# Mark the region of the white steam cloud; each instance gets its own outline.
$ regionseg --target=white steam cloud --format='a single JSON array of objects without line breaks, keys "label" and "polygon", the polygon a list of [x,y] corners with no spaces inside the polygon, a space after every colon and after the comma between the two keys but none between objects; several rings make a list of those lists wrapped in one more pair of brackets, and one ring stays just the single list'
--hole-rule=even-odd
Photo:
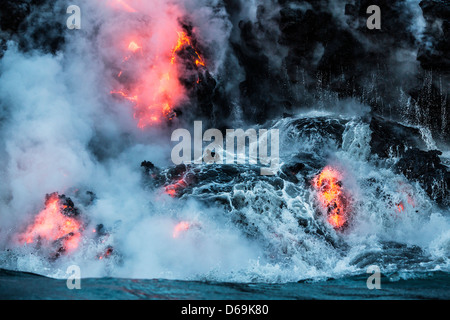
[{"label": "white steam cloud", "polygon": [[[0,250],[17,247],[13,236],[23,231],[43,207],[46,194],[57,192],[71,196],[74,189],[89,190],[96,194],[97,200],[88,209],[79,203],[75,203],[87,218],[89,231],[101,222],[107,229],[115,231],[113,246],[124,258],[123,269],[114,271],[116,275],[132,277],[169,277],[187,278],[221,268],[235,268],[246,259],[257,259],[257,255],[235,229],[221,226],[213,221],[202,221],[195,238],[177,239],[172,238],[173,228],[180,219],[208,214],[203,207],[193,204],[187,209],[179,210],[172,200],[158,192],[154,194],[142,188],[140,162],[148,159],[159,166],[169,165],[169,130],[162,128],[141,130],[137,128],[131,103],[113,97],[110,93],[117,84],[115,73],[124,58],[128,43],[136,36],[149,41],[150,59],[170,50],[177,41],[180,21],[188,17],[193,23],[195,34],[205,47],[225,49],[230,28],[223,9],[217,3],[209,1],[127,1],[138,12],[130,17],[131,8],[124,8],[113,1],[77,1],[82,10],[83,23],[81,30],[64,30],[66,43],[62,51],[55,55],[34,51],[24,53],[18,50],[17,44],[11,41],[0,64],[0,133],[1,137],[0,156],[2,163],[0,170]],[[60,269],[44,272],[45,257],[39,260],[31,259],[26,250],[3,265],[53,276],[63,276],[64,264],[75,262],[83,266],[84,276],[106,276],[107,269],[98,267],[95,257],[97,253],[88,236],[79,253],[69,260],[60,259]],[[214,50],[208,55],[213,73],[220,69],[225,50]]]},{"label": "white steam cloud", "polygon": [[[82,9],[83,22],[81,30],[64,30],[66,43],[56,56],[36,50],[23,52],[11,40],[0,65],[0,266],[64,278],[67,265],[80,264],[83,277],[111,276],[137,278],[210,279],[233,281],[294,281],[306,277],[337,275],[356,271],[350,261],[359,255],[363,247],[377,246],[365,238],[378,230],[382,238],[398,240],[405,232],[408,243],[422,245],[438,256],[448,257],[448,220],[429,206],[427,197],[420,198],[419,205],[432,219],[418,218],[410,223],[387,216],[383,222],[389,227],[380,231],[377,227],[387,206],[387,200],[377,201],[375,188],[355,191],[366,201],[358,204],[360,229],[351,239],[352,249],[346,258],[326,242],[308,233],[298,223],[298,219],[312,219],[314,211],[309,201],[307,187],[287,183],[283,190],[274,190],[272,186],[260,185],[248,190],[242,185],[232,191],[232,196],[240,197],[250,205],[243,210],[248,221],[261,229],[266,242],[251,241],[223,210],[203,205],[191,200],[186,202],[170,198],[160,190],[150,191],[142,187],[140,164],[145,159],[160,167],[170,165],[170,129],[165,127],[138,129],[132,103],[124,99],[118,99],[110,93],[121,83],[117,78],[129,44],[133,39],[144,40],[149,54],[140,60],[148,73],[137,68],[128,71],[144,75],[143,81],[150,86],[147,94],[158,93],[161,78],[151,73],[170,67],[170,60],[159,64],[157,57],[169,53],[177,39],[181,21],[190,22],[201,46],[207,48],[208,66],[213,74],[220,73],[226,61],[233,29],[221,0],[126,1],[130,7],[125,7],[118,1],[81,0],[76,2]],[[103,244],[95,243],[92,235],[86,234],[76,254],[52,262],[31,252],[25,245],[14,243],[14,236],[23,231],[43,207],[46,194],[56,192],[73,196],[77,190],[94,192],[97,198],[92,204],[76,203],[86,218],[88,232],[101,223],[112,234]],[[356,123],[354,128],[347,128],[345,144],[348,148],[347,168],[361,185],[367,178],[375,178],[388,195],[394,195],[397,177],[388,171],[387,177],[375,172],[374,166],[366,164],[370,133],[365,126]],[[336,103],[335,110],[342,113],[362,114],[366,111],[353,100]],[[242,1],[244,14],[252,21],[257,20],[257,5],[269,1]],[[119,257],[109,261],[100,261],[96,257],[110,243]],[[276,260],[270,261],[270,251],[287,253],[293,257],[287,266]],[[174,228],[182,221],[190,221],[191,229],[178,237],[173,237]],[[425,237],[416,240],[413,228],[421,224]],[[279,56],[285,54],[281,48],[273,48],[275,65]],[[272,205],[265,215],[257,211],[268,203]],[[284,141],[287,150],[292,150],[293,142]],[[433,231],[437,225],[441,225],[434,239]],[[280,199],[286,199],[287,208],[283,207]],[[180,102],[185,96],[185,92],[180,92]],[[318,57],[324,49],[318,48]],[[265,12],[272,19],[271,12]]]}]

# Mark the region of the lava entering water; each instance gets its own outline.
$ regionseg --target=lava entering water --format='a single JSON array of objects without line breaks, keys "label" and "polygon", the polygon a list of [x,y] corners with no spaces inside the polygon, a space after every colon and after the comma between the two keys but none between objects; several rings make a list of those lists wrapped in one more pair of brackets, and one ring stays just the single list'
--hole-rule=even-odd
[{"label": "lava entering water", "polygon": [[188,230],[191,226],[189,222],[183,221],[179,223],[174,227],[173,236],[173,238],[178,238],[180,234],[181,233]]},{"label": "lava entering water", "polygon": [[317,191],[318,199],[322,209],[326,211],[327,216],[327,220],[334,228],[339,229],[345,226],[348,220],[348,198],[342,187],[342,173],[332,167],[328,166],[323,169],[321,173],[314,178],[313,185],[316,191]]},{"label": "lava entering water", "polygon": [[201,66],[205,67],[205,63],[203,59],[196,49],[194,47],[189,37],[186,32],[177,32],[178,34],[178,40],[177,44],[174,48],[172,54],[171,62],[172,64],[176,61],[177,54],[187,47],[192,49],[193,53],[191,58],[195,63],[197,67]]},{"label": "lava entering water", "polygon": [[40,212],[36,217],[33,224],[29,226],[25,232],[19,238],[20,243],[43,245],[48,246],[52,246],[56,244],[60,248],[57,248],[58,253],[65,252],[70,253],[77,249],[81,239],[82,223],[76,218],[78,214],[77,209],[73,207],[72,201],[64,196],[60,196],[56,193],[47,196],[45,204],[45,209]]},{"label": "lava entering water", "polygon": [[187,182],[183,179],[185,178],[182,178],[177,181],[165,187],[165,193],[169,195],[174,198],[178,195],[178,191],[179,192],[188,186]]}]

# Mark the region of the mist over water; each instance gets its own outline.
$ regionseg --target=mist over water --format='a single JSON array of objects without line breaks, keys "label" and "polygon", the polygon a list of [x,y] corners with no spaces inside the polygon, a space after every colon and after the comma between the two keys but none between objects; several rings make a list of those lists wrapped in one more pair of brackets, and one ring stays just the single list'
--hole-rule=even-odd
[{"label": "mist over water", "polygon": [[[450,225],[448,203],[435,201],[418,181],[409,180],[393,168],[402,158],[393,150],[389,157],[381,158],[371,149],[373,103],[377,98],[376,78],[380,73],[361,75],[363,98],[344,98],[320,85],[320,72],[315,80],[303,70],[293,71],[285,65],[294,50],[285,43],[277,23],[288,16],[286,6],[266,1],[127,1],[132,9],[105,1],[77,1],[83,13],[82,30],[64,30],[64,43],[55,54],[41,48],[24,51],[16,37],[10,38],[0,64],[0,268],[31,272],[55,278],[65,278],[68,265],[80,265],[83,277],[154,278],[235,282],[262,282],[279,283],[363,274],[369,265],[379,265],[384,273],[394,273],[405,279],[425,271],[449,271]],[[280,130],[281,171],[274,177],[261,177],[251,165],[240,165],[233,169],[224,166],[203,164],[189,167],[186,171],[204,179],[186,189],[180,196],[171,197],[162,186],[148,186],[140,163],[147,160],[162,170],[161,176],[171,183],[170,136],[176,127],[192,127],[192,119],[203,120],[212,126],[232,128],[253,127]],[[79,246],[73,253],[49,260],[49,249],[17,241],[44,208],[46,195],[55,192],[69,196],[80,211],[84,227]],[[312,180],[328,165],[342,173],[342,185],[349,197],[350,217],[347,228],[335,231],[321,213]],[[392,93],[383,106],[391,103],[405,112],[404,126],[420,129],[419,141],[426,151],[440,149],[442,162],[448,167],[450,151],[442,138],[448,129],[443,116],[438,142],[435,130],[427,127],[418,105],[411,105],[412,98]],[[413,47],[406,43],[392,49],[388,61],[396,66],[394,86],[414,87],[411,83],[398,79],[422,72]],[[173,64],[170,59],[181,30],[191,30],[208,70],[188,68],[187,57],[181,57]],[[119,91],[159,106],[170,102],[171,110],[179,115],[170,123],[139,118],[143,109],[132,101],[111,93]],[[407,29],[414,34],[416,43],[430,41],[424,34],[424,19],[417,1],[403,2],[405,15],[413,17]],[[350,29],[339,1],[333,6],[313,8],[310,3],[290,4],[290,10],[326,12],[345,29]],[[216,84],[211,101],[181,81],[192,78],[196,80],[214,78]],[[243,65],[248,57],[260,60],[278,85],[262,79],[253,66]],[[330,58],[324,46],[316,45],[312,59],[318,66]],[[137,41],[144,53],[127,65],[130,41]],[[256,86],[268,104],[259,105],[257,99],[239,93],[244,87],[250,91]],[[175,235],[177,224],[188,221],[190,227]],[[303,169],[289,173],[285,168],[299,163]],[[99,259],[110,246],[115,250],[110,257]],[[54,8],[65,8],[66,1],[57,1]],[[213,105],[211,112],[203,112],[202,105]],[[30,29],[22,37],[33,42]],[[126,70],[127,79],[117,77],[121,70]],[[103,225],[104,234],[98,237],[98,225]],[[357,34],[363,44],[367,35]],[[287,108],[284,94],[292,100]],[[264,58],[255,53],[261,50],[267,54]],[[139,123],[151,124],[139,129]],[[258,74],[252,82],[252,71]]]}]

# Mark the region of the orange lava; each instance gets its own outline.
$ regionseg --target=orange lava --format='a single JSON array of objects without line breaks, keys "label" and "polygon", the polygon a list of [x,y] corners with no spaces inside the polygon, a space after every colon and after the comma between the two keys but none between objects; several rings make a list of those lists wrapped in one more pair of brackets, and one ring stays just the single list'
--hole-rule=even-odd
[{"label": "orange lava", "polygon": [[64,249],[64,251],[70,253],[78,248],[81,238],[81,232],[82,226],[79,221],[71,217],[66,216],[62,212],[64,208],[57,193],[54,193],[47,198],[45,205],[45,209],[40,212],[36,217],[33,224],[29,226],[25,232],[20,237],[20,242],[28,244],[38,243],[41,244],[52,244],[57,241],[61,241],[61,245]]},{"label": "orange lava", "polygon": [[190,224],[188,222],[184,221],[183,221],[179,223],[174,227],[173,236],[173,238],[178,238],[180,234],[181,233],[188,230],[190,228]]},{"label": "orange lava", "polygon": [[182,189],[186,188],[188,184],[187,185],[186,181],[182,178],[176,182],[165,187],[165,193],[169,195],[174,198],[177,194],[180,189]]},{"label": "orange lava", "polygon": [[411,185],[401,182],[400,182],[398,190],[398,192],[404,200],[400,200],[396,205],[397,209],[399,213],[407,211],[412,208],[416,208],[416,203],[414,195],[414,191]]},{"label": "orange lava", "polygon": [[139,49],[143,49],[140,46],[133,41],[131,42],[130,43],[128,47],[128,51],[129,50],[133,52],[135,52],[139,50]]},{"label": "orange lava", "polygon": [[314,178],[313,185],[318,194],[318,200],[323,210],[325,210],[327,215],[327,221],[336,229],[342,228],[347,223],[348,208],[347,197],[342,187],[342,174],[335,168],[328,166],[326,166],[319,175]]},{"label": "orange lava", "polygon": [[189,58],[198,68],[206,66],[203,58],[194,47],[192,41],[186,32],[177,30],[178,26],[173,31],[167,28],[174,28],[174,22],[167,22],[167,27],[160,31],[168,35],[147,32],[135,30],[133,36],[127,36],[122,49],[124,53],[123,64],[117,78],[122,88],[117,88],[110,93],[131,102],[134,108],[134,116],[137,121],[137,126],[141,129],[158,124],[166,120],[172,120],[176,115],[174,108],[179,106],[186,96],[186,90],[180,79],[184,66],[185,60],[176,59],[181,51],[189,48]]},{"label": "orange lava", "polygon": [[114,250],[113,249],[110,245],[105,251],[104,254],[102,254],[97,256],[98,260],[102,260],[110,257],[112,254]]},{"label": "orange lava", "polygon": [[194,51],[194,56],[193,58],[197,67],[201,66],[205,67],[205,63],[202,57],[194,47],[191,42],[191,40],[185,32],[177,32],[178,36],[178,41],[172,52],[172,56],[171,61],[172,65],[175,62],[177,54],[182,50],[187,47],[191,47]]}]

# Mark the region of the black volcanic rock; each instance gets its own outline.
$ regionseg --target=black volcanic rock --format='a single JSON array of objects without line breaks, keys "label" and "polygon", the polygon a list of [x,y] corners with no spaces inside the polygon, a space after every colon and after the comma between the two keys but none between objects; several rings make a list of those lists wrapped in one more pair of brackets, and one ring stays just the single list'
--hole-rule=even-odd
[{"label": "black volcanic rock", "polygon": [[[226,53],[224,71],[213,75],[206,69],[190,65],[193,72],[181,80],[189,92],[189,107],[177,106],[175,115],[188,121],[193,117],[209,119],[214,127],[227,127],[235,114],[233,106],[239,106],[240,116],[250,123],[262,123],[286,113],[293,113],[300,107],[315,108],[318,102],[327,110],[329,103],[324,97],[339,98],[352,98],[370,106],[377,115],[400,119],[400,113],[412,123],[420,124],[432,130],[435,138],[445,141],[450,138],[450,100],[448,96],[448,84],[450,73],[450,2],[442,0],[422,0],[419,5],[403,0],[366,0],[344,1],[338,4],[333,0],[288,0],[266,1],[256,7],[256,17],[249,16],[243,0],[224,0],[224,7],[233,26]],[[64,46],[66,3],[47,0],[3,0],[0,4],[0,55],[6,48],[6,41],[11,39],[19,43],[19,48],[24,51],[37,50],[54,54]],[[366,11],[370,5],[379,5],[382,13],[382,30],[369,30],[366,26],[368,15]],[[215,48],[209,48],[192,34],[194,47],[206,58]],[[199,24],[186,16],[180,24],[189,34]],[[421,10],[426,23],[423,34],[417,34],[416,26]],[[190,47],[181,54],[187,61],[196,55]],[[403,98],[411,100],[410,104],[418,107],[407,109],[398,103]],[[402,65],[402,60],[408,60],[408,64]]]},{"label": "black volcanic rock", "polygon": [[[375,114],[403,121],[401,115],[416,124],[429,128],[436,139],[446,141],[450,135],[450,109],[447,85],[446,70],[449,57],[448,50],[448,13],[449,1],[422,1],[421,6],[404,0],[358,0],[342,4],[342,8],[333,1],[291,0],[279,0],[277,5],[266,3],[259,6],[256,21],[242,18],[242,8],[238,1],[227,0],[227,9],[235,25],[232,47],[245,76],[239,87],[243,112],[247,120],[261,123],[263,118],[276,117],[299,106],[316,107],[317,100],[327,96],[342,98],[354,98],[370,106]],[[370,30],[365,26],[369,16],[366,11],[370,5],[379,5],[382,15],[382,30]],[[427,24],[424,36],[416,31],[422,9]],[[413,106],[417,105],[420,112],[412,108],[407,109],[403,100],[405,95]],[[434,73],[429,84],[429,70]],[[320,103],[326,106],[329,101],[325,100]],[[278,52],[280,56],[274,56],[274,52]],[[274,67],[278,62],[282,67]]]},{"label": "black volcanic rock", "polygon": [[21,50],[26,51],[39,49],[45,52],[54,54],[59,51],[64,43],[64,32],[66,27],[64,18],[66,14],[67,7],[59,6],[55,5],[54,1],[44,0],[2,0],[0,4],[0,40],[2,47],[0,53],[1,58],[5,49],[4,43],[9,40],[13,40],[17,42]]},{"label": "black volcanic rock", "polygon": [[418,181],[432,199],[439,203],[447,206],[450,205],[450,173],[444,165],[443,166],[439,157],[442,153],[439,151],[424,151],[414,148],[406,151],[403,156],[396,165],[397,171],[405,175],[409,180]]},{"label": "black volcanic rock", "polygon": [[76,217],[80,215],[80,212],[78,208],[76,207],[75,206],[74,202],[68,197],[64,195],[60,195],[59,197],[59,201],[60,201],[63,207],[62,213],[66,216],[71,217]]},{"label": "black volcanic rock", "polygon": [[418,58],[421,64],[424,69],[431,69],[450,76],[450,5],[449,1],[441,0],[423,0],[420,4],[427,24],[425,34],[427,40],[425,44],[420,48]]},{"label": "black volcanic rock", "polygon": [[240,36],[240,42],[232,44],[234,52],[246,76],[244,81],[239,84],[241,102],[245,107],[243,111],[245,118],[257,123],[263,123],[267,118],[271,118],[279,114],[280,111],[289,111],[291,104],[288,100],[288,90],[282,85],[282,81],[283,70],[274,68],[270,59],[277,58],[271,55],[271,50],[276,44],[276,38],[261,39],[259,35],[268,33],[269,31],[265,29],[263,22],[255,24],[249,21],[241,21],[239,24]]},{"label": "black volcanic rock", "polygon": [[448,97],[448,88],[443,87],[446,81],[443,75],[433,71],[429,71],[422,77],[420,77],[421,84],[413,88],[408,92],[411,98],[411,105],[417,106],[415,112],[412,112],[405,115],[409,122],[418,124],[426,128],[429,128],[436,140],[448,141],[450,136],[450,100]]},{"label": "black volcanic rock", "polygon": [[14,1],[0,1],[0,30],[7,32],[18,32],[19,27],[30,13],[31,9],[30,1],[24,0],[18,0]]},{"label": "black volcanic rock", "polygon": [[420,133],[418,129],[401,125],[392,121],[388,121],[379,117],[373,116],[370,123],[370,128],[372,132],[372,137],[370,145],[372,153],[383,159],[388,158],[393,155],[396,156],[403,156],[408,149],[418,147],[421,149],[425,149],[426,145],[420,137]]}]

